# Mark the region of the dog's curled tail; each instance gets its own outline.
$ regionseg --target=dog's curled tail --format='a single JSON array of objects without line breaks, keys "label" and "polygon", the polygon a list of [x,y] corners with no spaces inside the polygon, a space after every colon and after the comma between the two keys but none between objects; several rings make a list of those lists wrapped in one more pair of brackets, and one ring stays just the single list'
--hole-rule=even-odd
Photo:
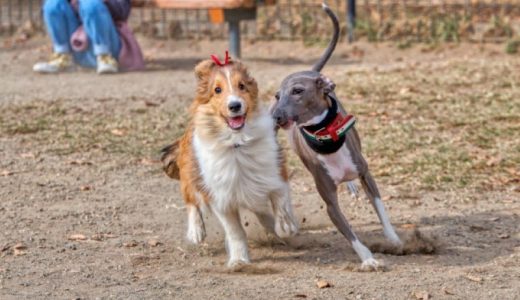
[{"label": "dog's curled tail", "polygon": [[338,18],[334,13],[327,5],[324,1],[322,4],[322,8],[327,14],[330,18],[333,24],[334,30],[333,37],[324,53],[317,63],[313,66],[312,71],[320,72],[323,68],[331,56],[337,44],[339,37],[340,31]]},{"label": "dog's curled tail", "polygon": [[180,179],[179,168],[177,164],[177,160],[179,149],[179,140],[176,141],[169,145],[165,147],[161,150],[161,160],[163,164],[163,170],[170,178],[178,180]]}]

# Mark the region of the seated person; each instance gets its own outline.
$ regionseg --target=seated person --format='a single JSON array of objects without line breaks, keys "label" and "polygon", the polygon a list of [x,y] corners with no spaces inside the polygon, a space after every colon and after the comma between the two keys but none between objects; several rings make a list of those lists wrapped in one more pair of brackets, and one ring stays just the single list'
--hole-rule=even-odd
[{"label": "seated person", "polygon": [[97,68],[97,73],[101,74],[118,72],[120,68],[127,70],[137,70],[145,68],[141,51],[134,37],[126,24],[131,8],[130,0],[45,0],[43,7],[43,16],[47,30],[52,41],[54,54],[49,61],[35,64],[33,70],[40,73],[55,73],[72,69],[75,63],[83,67],[92,68]]}]

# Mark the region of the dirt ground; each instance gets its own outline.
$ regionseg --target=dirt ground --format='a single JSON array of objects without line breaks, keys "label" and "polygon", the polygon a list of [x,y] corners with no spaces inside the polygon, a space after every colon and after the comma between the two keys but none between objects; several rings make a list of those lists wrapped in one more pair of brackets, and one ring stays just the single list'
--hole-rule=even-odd
[{"label": "dirt ground", "polygon": [[[42,37],[14,47],[5,41],[0,51],[0,299],[383,299],[520,299],[520,71],[520,57],[505,55],[502,45],[416,45],[403,50],[388,44],[341,45],[324,71],[338,84],[337,92],[345,107],[357,117],[365,155],[377,180],[390,216],[400,235],[417,228],[424,234],[436,237],[438,249],[434,254],[391,255],[375,253],[388,267],[388,272],[366,273],[353,271],[352,265],[360,264],[356,255],[329,220],[311,178],[291,152],[289,159],[293,202],[301,227],[300,234],[283,245],[266,236],[255,220],[245,213],[243,221],[249,234],[251,258],[255,268],[233,273],[225,268],[226,256],[221,228],[213,216],[208,216],[208,238],[202,246],[190,246],[185,240],[185,214],[177,183],[164,176],[157,161],[159,150],[182,132],[195,84],[192,67],[211,53],[224,53],[225,42],[171,42],[142,40],[149,66],[146,72],[99,77],[89,70],[46,77],[30,72],[33,63],[48,56],[50,48]],[[305,49],[300,42],[248,42],[243,47],[244,60],[258,81],[263,100],[271,98],[282,78],[291,72],[308,68],[323,50],[319,45]],[[365,196],[354,200],[343,187],[340,191],[342,208],[363,242],[372,246],[382,237],[381,227]],[[323,279],[333,286],[320,289],[315,283]]]}]

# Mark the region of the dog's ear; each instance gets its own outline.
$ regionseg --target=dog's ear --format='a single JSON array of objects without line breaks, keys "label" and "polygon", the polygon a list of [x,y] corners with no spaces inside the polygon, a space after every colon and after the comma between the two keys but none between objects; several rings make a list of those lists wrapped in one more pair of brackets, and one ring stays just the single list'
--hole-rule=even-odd
[{"label": "dog's ear", "polygon": [[195,68],[195,74],[197,78],[197,92],[196,101],[192,105],[207,103],[209,100],[209,90],[210,80],[211,74],[215,65],[215,63],[211,60],[204,60],[198,64]]},{"label": "dog's ear", "polygon": [[195,74],[198,80],[200,81],[205,79],[208,78],[215,64],[212,60],[205,60],[201,62],[195,67]]},{"label": "dog's ear", "polygon": [[322,75],[320,75],[316,80],[316,85],[317,89],[322,90],[323,94],[326,95],[334,91],[335,87],[336,86],[334,82],[327,77]]}]

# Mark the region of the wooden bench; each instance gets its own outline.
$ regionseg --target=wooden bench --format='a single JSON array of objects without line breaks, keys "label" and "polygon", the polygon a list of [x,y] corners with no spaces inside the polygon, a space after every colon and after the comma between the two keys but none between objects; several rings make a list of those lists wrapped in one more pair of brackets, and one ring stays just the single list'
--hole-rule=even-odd
[{"label": "wooden bench", "polygon": [[136,6],[155,7],[163,9],[208,9],[211,22],[218,23],[227,22],[229,26],[229,49],[233,57],[240,58],[241,54],[240,37],[240,21],[245,20],[252,20],[256,18],[256,11],[258,3],[262,3],[267,5],[274,4],[275,0],[189,0],[134,0],[132,5]]}]

